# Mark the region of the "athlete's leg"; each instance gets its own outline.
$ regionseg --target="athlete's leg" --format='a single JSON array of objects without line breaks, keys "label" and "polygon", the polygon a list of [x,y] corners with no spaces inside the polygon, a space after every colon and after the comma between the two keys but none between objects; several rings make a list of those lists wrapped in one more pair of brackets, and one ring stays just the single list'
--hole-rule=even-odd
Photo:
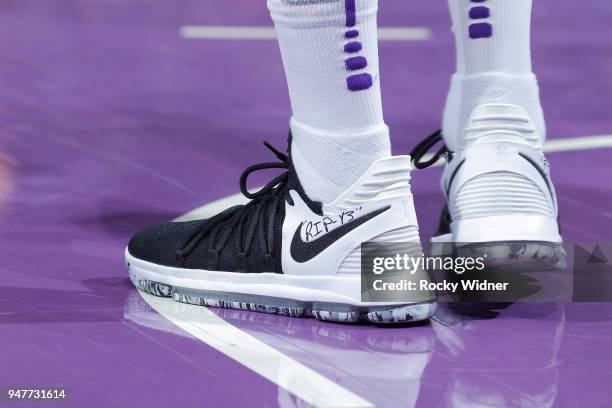
[{"label": "athlete's leg", "polygon": [[[444,114],[443,138],[449,152],[442,185],[448,201],[434,241],[477,244],[477,249],[495,247],[501,263],[521,264],[545,255],[544,262],[556,265],[562,254],[558,224],[558,212],[555,192],[549,174],[549,167],[542,151],[545,135],[545,128],[536,76],[532,73],[530,49],[531,0],[449,0],[457,51],[457,68],[453,78]],[[435,134],[430,141],[435,141]]]},{"label": "athlete's leg", "polygon": [[539,95],[538,83],[532,71],[530,43],[531,17],[532,0],[449,0],[456,46],[456,72],[453,76],[444,114],[443,131],[445,143],[452,150],[457,150],[469,143],[467,136],[471,116],[479,106],[494,104],[512,105],[523,111],[533,125],[533,131],[528,135],[534,146],[541,148],[545,137],[545,127]]},{"label": "athlete's leg", "polygon": [[383,120],[380,90],[380,78],[378,70],[377,17],[378,0],[268,0],[268,4],[277,32],[288,84],[293,114],[291,121],[291,130],[293,135],[292,156],[298,174],[306,191],[313,199],[328,202],[334,199],[364,173],[373,161],[390,155],[389,131]]}]

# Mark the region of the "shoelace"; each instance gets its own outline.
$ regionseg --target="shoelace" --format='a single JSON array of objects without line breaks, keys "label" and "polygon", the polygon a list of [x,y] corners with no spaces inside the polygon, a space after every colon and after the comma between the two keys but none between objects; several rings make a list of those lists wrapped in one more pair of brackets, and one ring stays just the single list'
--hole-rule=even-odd
[{"label": "shoelace", "polygon": [[[424,169],[429,167],[436,163],[441,157],[451,158],[452,152],[449,151],[443,140],[442,130],[438,130],[426,138],[416,146],[410,153],[414,167],[418,169]],[[422,160],[430,149],[439,142],[443,143],[441,148],[429,159],[425,161]]]},{"label": "shoelace", "polygon": [[274,234],[277,213],[285,198],[286,188],[289,175],[288,171],[280,174],[258,191],[253,193],[248,191],[247,182],[249,175],[257,171],[267,169],[289,169],[289,157],[276,149],[268,143],[264,142],[265,146],[276,155],[280,162],[266,162],[253,165],[244,170],[240,178],[240,192],[251,201],[245,205],[233,207],[208,220],[197,234],[181,249],[177,251],[177,257],[184,259],[204,238],[209,237],[209,259],[215,264],[218,260],[221,252],[233,236],[240,257],[246,257],[249,253],[254,238],[257,232],[264,248],[266,258],[272,257],[274,249]]}]

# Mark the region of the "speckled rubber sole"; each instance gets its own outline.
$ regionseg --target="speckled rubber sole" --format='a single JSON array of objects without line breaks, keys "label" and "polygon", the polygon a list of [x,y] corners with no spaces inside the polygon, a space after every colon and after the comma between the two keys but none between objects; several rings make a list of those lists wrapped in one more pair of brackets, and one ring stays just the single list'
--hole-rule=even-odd
[{"label": "speckled rubber sole", "polygon": [[356,323],[367,322],[377,324],[397,324],[417,322],[429,319],[436,312],[436,305],[435,301],[416,304],[366,307],[330,303],[306,302],[274,297],[233,293],[206,291],[175,287],[162,283],[151,281],[138,276],[131,270],[129,274],[131,281],[137,289],[159,297],[171,297],[178,302],[209,307],[216,307],[267,313],[293,317],[314,317],[319,320],[340,323]]},{"label": "speckled rubber sole", "polygon": [[439,242],[432,242],[431,247],[432,256],[443,257],[449,257],[480,258],[484,259],[485,270],[494,270],[515,271],[520,272],[562,270],[566,268],[566,252],[561,243],[537,241],[507,241],[472,243],[459,243],[443,241]]},{"label": "speckled rubber sole", "polygon": [[566,253],[562,245],[558,243],[531,241],[502,241],[498,242],[461,244],[455,246],[455,254],[459,257],[469,257],[476,258],[480,257],[485,259],[485,267],[489,270],[501,269],[502,270],[515,270],[519,272],[527,272],[533,270],[543,271],[564,269],[566,266]]}]

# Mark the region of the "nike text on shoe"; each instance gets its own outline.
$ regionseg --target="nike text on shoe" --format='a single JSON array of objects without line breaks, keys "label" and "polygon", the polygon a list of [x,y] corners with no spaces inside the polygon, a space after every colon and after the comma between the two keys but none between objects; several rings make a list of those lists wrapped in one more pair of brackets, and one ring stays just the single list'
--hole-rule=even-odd
[{"label": "nike text on shoe", "polygon": [[465,137],[456,152],[450,152],[444,145],[432,158],[424,159],[425,152],[443,139],[440,130],[430,136],[412,151],[415,168],[429,167],[442,157],[447,158],[442,180],[442,189],[448,203],[443,210],[438,230],[432,239],[434,251],[440,254],[480,257],[486,254],[488,267],[523,270],[529,268],[556,269],[565,265],[565,256],[559,229],[556,193],[550,177],[549,165],[534,134],[535,128],[524,111],[519,107],[508,105],[483,105],[474,111]]},{"label": "nike text on shoe", "polygon": [[[176,301],[206,306],[250,310],[299,317],[313,316],[321,320],[340,322],[404,323],[428,319],[435,311],[435,294],[419,294],[417,298],[397,303],[361,302],[361,264],[360,245],[364,242],[419,242],[419,235],[409,182],[411,165],[409,156],[392,157],[376,161],[353,185],[334,201],[326,204],[312,201],[303,190],[290,158],[267,144],[281,162],[257,164],[246,169],[240,180],[241,192],[252,201],[245,205],[230,208],[208,220],[166,223],[140,232],[133,237],[126,251],[126,261],[131,282],[139,289],[158,296],[173,297]],[[246,185],[249,174],[258,170],[272,168],[288,169],[256,193],[249,192]]]}]

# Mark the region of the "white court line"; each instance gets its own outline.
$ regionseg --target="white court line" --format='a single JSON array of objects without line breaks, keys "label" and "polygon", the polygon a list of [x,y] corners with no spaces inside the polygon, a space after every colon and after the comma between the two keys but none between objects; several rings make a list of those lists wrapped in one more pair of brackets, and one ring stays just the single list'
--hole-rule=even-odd
[{"label": "white court line", "polygon": [[[187,39],[207,39],[230,40],[272,40],[276,39],[276,33],[274,27],[240,26],[184,26],[180,28],[180,37]],[[378,38],[383,41],[426,41],[432,39],[432,33],[430,29],[421,27],[388,27],[379,29]]]},{"label": "white court line", "polygon": [[162,298],[140,292],[143,299],[155,310],[170,321],[195,337],[275,384],[283,388],[309,404],[318,407],[335,407],[342,408],[373,407],[374,405],[311,369],[292,359],[266,344],[237,328],[216,315],[205,307],[183,304],[178,309],[173,299]]},{"label": "white court line", "polygon": [[571,138],[551,140],[546,142],[544,150],[550,153],[557,152],[574,151],[607,148],[612,148],[612,135],[600,135],[598,136],[594,136]]},{"label": "white court line", "polygon": [[242,193],[237,193],[209,203],[201,207],[197,208],[182,215],[172,221],[186,221],[207,218],[219,213],[224,210],[229,208],[232,206],[244,204],[248,202],[248,200]]}]

